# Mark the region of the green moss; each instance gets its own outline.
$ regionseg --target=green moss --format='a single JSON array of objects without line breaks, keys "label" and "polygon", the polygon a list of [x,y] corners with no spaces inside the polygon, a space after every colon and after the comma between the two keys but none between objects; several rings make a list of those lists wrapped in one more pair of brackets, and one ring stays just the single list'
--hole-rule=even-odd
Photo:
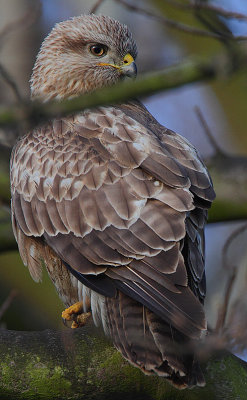
[{"label": "green moss", "polygon": [[71,382],[67,379],[65,377],[66,370],[64,370],[59,366],[51,367],[48,365],[41,362],[33,363],[35,362],[30,362],[27,366],[25,372],[27,379],[28,390],[26,392],[34,393],[36,392],[41,395],[48,398],[52,398],[65,395],[69,393],[71,386]]},{"label": "green moss", "polygon": [[[111,348],[107,348],[102,358],[102,354],[94,353],[94,358],[90,361],[93,363],[94,367],[88,369],[88,376],[87,385],[93,385],[97,390],[97,399],[127,399],[125,398],[132,399],[149,400],[153,399],[158,400],[164,399],[164,392],[165,394],[165,400],[174,399],[174,393],[178,392],[170,386],[165,380],[155,376],[148,377],[145,375],[138,369],[132,366],[126,361],[123,358],[120,353]],[[117,393],[116,392],[116,387],[118,388]],[[96,370],[95,365],[97,365]]]},{"label": "green moss", "polygon": [[194,400],[217,400],[221,399],[228,400],[241,400],[246,398],[247,376],[246,365],[235,357],[227,354],[220,359],[212,360],[207,364],[205,375],[207,383],[206,387],[180,391],[173,388],[162,378],[155,376],[146,376],[138,369],[132,366],[102,338],[94,335],[94,331],[89,328],[88,332],[81,333],[64,334],[48,331],[36,333],[17,333],[10,331],[5,333],[0,344],[0,352],[2,359],[0,363],[0,400],[43,400],[47,399],[52,400],[74,400],[78,399],[95,400]]},{"label": "green moss", "polygon": [[13,373],[13,367],[11,367],[11,365],[5,362],[1,362],[0,365],[1,383],[2,381],[3,386],[8,387],[10,382],[12,381]]},{"label": "green moss", "polygon": [[[215,393],[215,398],[221,398],[227,400],[245,400],[247,391],[247,370],[241,364],[237,358],[231,355],[219,360],[213,360],[213,362],[209,362],[207,367],[208,379],[208,385],[212,387]],[[210,382],[210,377],[212,377],[212,382]]]},{"label": "green moss", "polygon": [[39,398],[53,399],[67,397],[71,389],[72,384],[67,377],[68,373],[67,369],[57,365],[54,366],[52,362],[41,362],[41,358],[39,356],[35,357],[23,353],[23,363],[19,364],[17,368],[15,361],[9,356],[6,357],[5,361],[0,363],[0,375],[1,385],[4,390],[13,392],[25,394],[24,398],[28,399],[34,398],[32,397]]}]

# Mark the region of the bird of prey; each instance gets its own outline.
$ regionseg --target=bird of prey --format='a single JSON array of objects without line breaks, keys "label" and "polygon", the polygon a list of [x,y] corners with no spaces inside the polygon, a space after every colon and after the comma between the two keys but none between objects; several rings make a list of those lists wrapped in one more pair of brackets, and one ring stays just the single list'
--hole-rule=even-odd
[{"label": "bird of prey", "polygon": [[[82,325],[91,317],[96,326],[101,326],[125,358],[148,374],[156,374],[169,380],[175,387],[182,388],[204,384],[203,376],[191,349],[191,341],[197,341],[207,331],[203,303],[205,292],[204,249],[204,225],[214,194],[210,177],[196,150],[188,141],[172,131],[160,125],[141,103],[136,100],[121,104],[87,109],[69,116],[55,119],[35,128],[19,140],[13,150],[11,163],[12,213],[13,228],[21,256],[35,281],[41,280],[43,262],[62,300],[67,308],[63,313],[64,319],[73,321],[73,328]],[[83,15],[57,24],[42,44],[31,77],[31,97],[42,101],[68,99],[117,82],[128,76],[136,76],[137,47],[127,27],[107,16]]]}]

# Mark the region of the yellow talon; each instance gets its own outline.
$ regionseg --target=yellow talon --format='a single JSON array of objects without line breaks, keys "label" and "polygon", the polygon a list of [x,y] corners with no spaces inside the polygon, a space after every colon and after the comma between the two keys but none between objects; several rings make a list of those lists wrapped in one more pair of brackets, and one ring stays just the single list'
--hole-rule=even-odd
[{"label": "yellow talon", "polygon": [[71,328],[74,329],[78,328],[79,326],[74,320],[71,325]]},{"label": "yellow talon", "polygon": [[83,311],[83,304],[82,302],[79,302],[75,303],[66,309],[62,312],[62,318],[68,321],[74,320],[73,319],[73,315],[76,314],[81,314]]},{"label": "yellow talon", "polygon": [[75,322],[74,320],[71,326],[72,329],[76,329],[76,328],[84,326],[87,322],[88,320],[91,316],[91,312],[86,312],[88,313],[83,313],[77,316],[77,317]]},{"label": "yellow talon", "polygon": [[62,318],[66,326],[66,322],[69,321],[73,321],[71,325],[72,330],[73,329],[84,326],[87,322],[88,320],[91,316],[91,312],[89,312],[83,313],[83,303],[81,302],[77,302],[63,311],[62,314]]}]

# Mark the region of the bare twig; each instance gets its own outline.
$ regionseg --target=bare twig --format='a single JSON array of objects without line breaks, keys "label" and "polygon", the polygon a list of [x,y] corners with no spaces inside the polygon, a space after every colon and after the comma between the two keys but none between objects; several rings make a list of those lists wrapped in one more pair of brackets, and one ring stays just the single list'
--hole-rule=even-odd
[{"label": "bare twig", "polygon": [[138,6],[132,4],[125,0],[115,0],[115,2],[119,3],[131,10],[138,13],[146,15],[153,18],[171,28],[196,36],[208,37],[213,38],[219,40],[226,39],[231,40],[242,41],[247,40],[247,36],[244,35],[234,36],[225,32],[217,33],[212,32],[204,30],[187,25],[157,14],[153,13],[153,12]]},{"label": "bare twig", "polygon": [[[23,15],[12,21],[6,24],[0,32],[0,48],[5,42],[6,37],[12,32],[19,29],[23,29],[28,27],[32,25],[37,20],[40,15],[41,9],[41,4],[39,0],[34,1],[35,5],[36,6],[28,8],[27,12]],[[22,97],[18,88],[16,84],[8,72],[1,63],[0,66],[0,74],[5,81],[12,89],[18,102],[22,101]]]},{"label": "bare twig", "polygon": [[14,299],[17,296],[18,292],[14,289],[12,289],[8,296],[3,303],[0,308],[0,321],[7,310],[8,310]]},{"label": "bare twig", "polygon": [[225,155],[221,148],[220,148],[211,131],[199,107],[195,105],[194,109],[197,116],[200,122],[209,141],[215,150],[216,154],[223,155]]},{"label": "bare twig", "polygon": [[16,30],[25,28],[25,29],[29,27],[36,22],[41,13],[41,5],[40,1],[35,1],[35,5],[34,7],[30,7],[25,14],[20,17],[6,24],[2,30],[0,32],[0,45],[3,41],[3,39],[5,39],[7,35]]},{"label": "bare twig", "polygon": [[19,90],[17,85],[9,74],[7,70],[0,64],[0,74],[4,80],[12,90],[13,91],[18,102],[22,101],[22,97]]},{"label": "bare twig", "polygon": [[209,37],[215,38],[216,39],[220,39],[221,36],[219,34],[215,34],[204,30],[199,29],[180,23],[176,21],[154,13],[141,7],[130,4],[128,1],[124,0],[115,0],[116,2],[121,4],[128,8],[129,9],[135,12],[140,13],[153,18],[171,28],[174,28],[183,32],[193,34]]},{"label": "bare twig", "polygon": [[207,10],[212,11],[221,16],[227,18],[232,19],[236,19],[240,20],[247,21],[247,15],[240,13],[229,11],[214,5],[202,2],[195,2],[186,4],[175,0],[165,0],[167,3],[174,7],[183,9],[188,10]]},{"label": "bare twig", "polygon": [[232,292],[237,275],[237,268],[236,266],[232,266],[232,273],[229,275],[226,287],[223,304],[219,307],[218,314],[218,316],[215,331],[217,334],[222,333],[225,323],[227,312],[229,308],[229,303]]},{"label": "bare twig", "polygon": [[98,9],[104,1],[105,0],[98,0],[95,4],[91,9],[89,12],[90,14],[94,14],[96,13]]},{"label": "bare twig", "polygon": [[223,330],[225,323],[227,312],[228,312],[230,299],[232,292],[237,276],[238,267],[235,265],[230,265],[227,258],[228,256],[228,249],[233,240],[243,233],[247,228],[247,223],[238,228],[234,230],[228,238],[225,243],[222,250],[222,264],[223,268],[227,270],[229,274],[228,280],[227,281],[224,299],[224,303],[222,305],[219,310],[217,323],[216,324],[216,332],[220,333],[219,332]]},{"label": "bare twig", "polygon": [[[228,255],[228,249],[233,240],[244,232],[247,228],[247,224],[245,224],[241,226],[233,231],[226,241],[222,250],[222,264],[225,269],[229,269],[229,264],[227,259]],[[230,268],[232,268],[231,266]]]}]

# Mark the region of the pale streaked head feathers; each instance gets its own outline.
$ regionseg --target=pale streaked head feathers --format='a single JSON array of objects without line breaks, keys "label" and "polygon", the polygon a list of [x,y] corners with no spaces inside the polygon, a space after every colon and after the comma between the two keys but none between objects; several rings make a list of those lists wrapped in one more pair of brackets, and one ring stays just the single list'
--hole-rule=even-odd
[{"label": "pale streaked head feathers", "polygon": [[[37,98],[46,101],[54,98],[61,99],[75,96],[84,93],[109,85],[116,83],[121,77],[121,72],[119,69],[107,66],[99,66],[100,61],[119,65],[123,62],[123,58],[129,53],[135,59],[137,55],[137,50],[136,45],[127,26],[107,16],[97,16],[92,14],[90,15],[84,15],[56,24],[49,35],[47,36],[42,45],[36,61],[31,79],[31,92],[32,98]],[[101,43],[108,47],[108,51],[106,55],[100,58],[92,55],[89,50],[90,45],[96,43]]]}]

